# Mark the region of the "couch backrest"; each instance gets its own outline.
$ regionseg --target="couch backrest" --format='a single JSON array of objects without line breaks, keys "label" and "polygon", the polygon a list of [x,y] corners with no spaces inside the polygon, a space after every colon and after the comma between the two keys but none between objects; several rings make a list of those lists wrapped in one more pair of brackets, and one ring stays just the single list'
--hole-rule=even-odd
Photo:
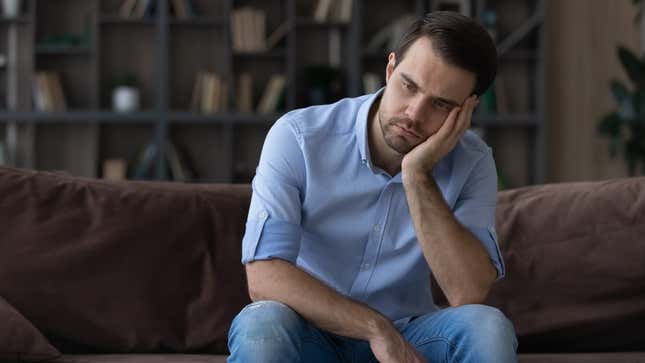
[{"label": "couch backrest", "polygon": [[[189,185],[149,182],[111,182],[0,167],[0,294],[47,336],[58,349],[64,352],[224,352],[227,332],[233,317],[249,300],[240,259],[241,242],[251,191],[249,185]],[[593,351],[645,349],[645,237],[645,177],[598,182],[543,185],[500,192],[497,225],[508,276],[493,287],[487,303],[503,310],[515,324],[522,351]]]},{"label": "couch backrest", "polygon": [[249,301],[241,263],[240,238],[243,234],[250,193],[249,185],[185,185],[170,183],[135,182],[113,182],[71,177],[59,174],[0,168],[0,295],[40,329],[61,352],[224,352],[228,328],[233,317]]},{"label": "couch backrest", "polygon": [[501,246],[507,269],[507,277],[493,287],[487,303],[502,309],[514,321],[522,351],[582,351],[645,350],[645,222],[645,177],[603,181],[542,185],[501,192],[496,217]]}]

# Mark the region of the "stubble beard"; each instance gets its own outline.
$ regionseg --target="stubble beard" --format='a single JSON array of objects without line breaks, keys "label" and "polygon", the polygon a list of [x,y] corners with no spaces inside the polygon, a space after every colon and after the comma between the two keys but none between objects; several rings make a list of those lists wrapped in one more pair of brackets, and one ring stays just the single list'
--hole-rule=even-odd
[{"label": "stubble beard", "polygon": [[416,145],[410,143],[404,138],[398,135],[393,134],[391,130],[395,125],[400,124],[405,124],[405,122],[400,122],[399,118],[391,118],[385,122],[382,115],[382,111],[380,109],[377,113],[378,120],[385,143],[393,150],[402,155],[406,154],[413,149]]}]

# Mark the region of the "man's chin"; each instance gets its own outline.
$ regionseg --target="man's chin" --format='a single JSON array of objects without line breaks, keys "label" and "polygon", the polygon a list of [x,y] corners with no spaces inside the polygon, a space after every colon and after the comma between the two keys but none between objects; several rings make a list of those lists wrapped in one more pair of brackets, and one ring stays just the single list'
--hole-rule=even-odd
[{"label": "man's chin", "polygon": [[403,156],[404,155],[411,151],[416,145],[411,145],[408,143],[401,137],[399,140],[394,140],[386,138],[386,143],[389,147],[391,149],[399,154]]}]

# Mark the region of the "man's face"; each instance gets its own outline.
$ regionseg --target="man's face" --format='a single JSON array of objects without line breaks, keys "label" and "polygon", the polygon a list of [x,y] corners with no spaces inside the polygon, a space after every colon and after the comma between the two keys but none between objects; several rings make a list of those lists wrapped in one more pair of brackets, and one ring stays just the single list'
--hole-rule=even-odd
[{"label": "man's face", "polygon": [[419,144],[438,131],[445,121],[452,108],[460,106],[471,94],[475,86],[476,79],[473,73],[445,63],[435,52],[432,47],[432,40],[427,37],[420,37],[407,50],[401,62],[394,68],[396,62],[395,53],[390,54],[386,72],[386,88],[381,99],[377,116],[385,142],[392,149],[402,155],[407,153]]}]

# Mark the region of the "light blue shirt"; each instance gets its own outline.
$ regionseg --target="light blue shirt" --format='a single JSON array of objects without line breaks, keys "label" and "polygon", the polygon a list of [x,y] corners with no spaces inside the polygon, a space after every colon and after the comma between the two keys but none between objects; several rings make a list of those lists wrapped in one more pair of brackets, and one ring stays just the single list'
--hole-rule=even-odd
[{"label": "light blue shirt", "polygon": [[[289,112],[276,121],[267,135],[253,182],[253,192],[243,241],[242,262],[279,258],[293,263],[343,295],[366,304],[394,321],[424,314],[436,310],[430,287],[430,270],[416,237],[400,175],[391,176],[372,164],[367,136],[368,116],[371,104],[382,94],[381,90],[374,94],[344,99],[330,105],[314,106]],[[498,246],[494,227],[497,195],[497,173],[490,148],[474,133],[467,131],[453,150],[434,167],[433,175],[445,199],[458,221],[475,235],[484,246],[500,278],[506,273]]]}]

